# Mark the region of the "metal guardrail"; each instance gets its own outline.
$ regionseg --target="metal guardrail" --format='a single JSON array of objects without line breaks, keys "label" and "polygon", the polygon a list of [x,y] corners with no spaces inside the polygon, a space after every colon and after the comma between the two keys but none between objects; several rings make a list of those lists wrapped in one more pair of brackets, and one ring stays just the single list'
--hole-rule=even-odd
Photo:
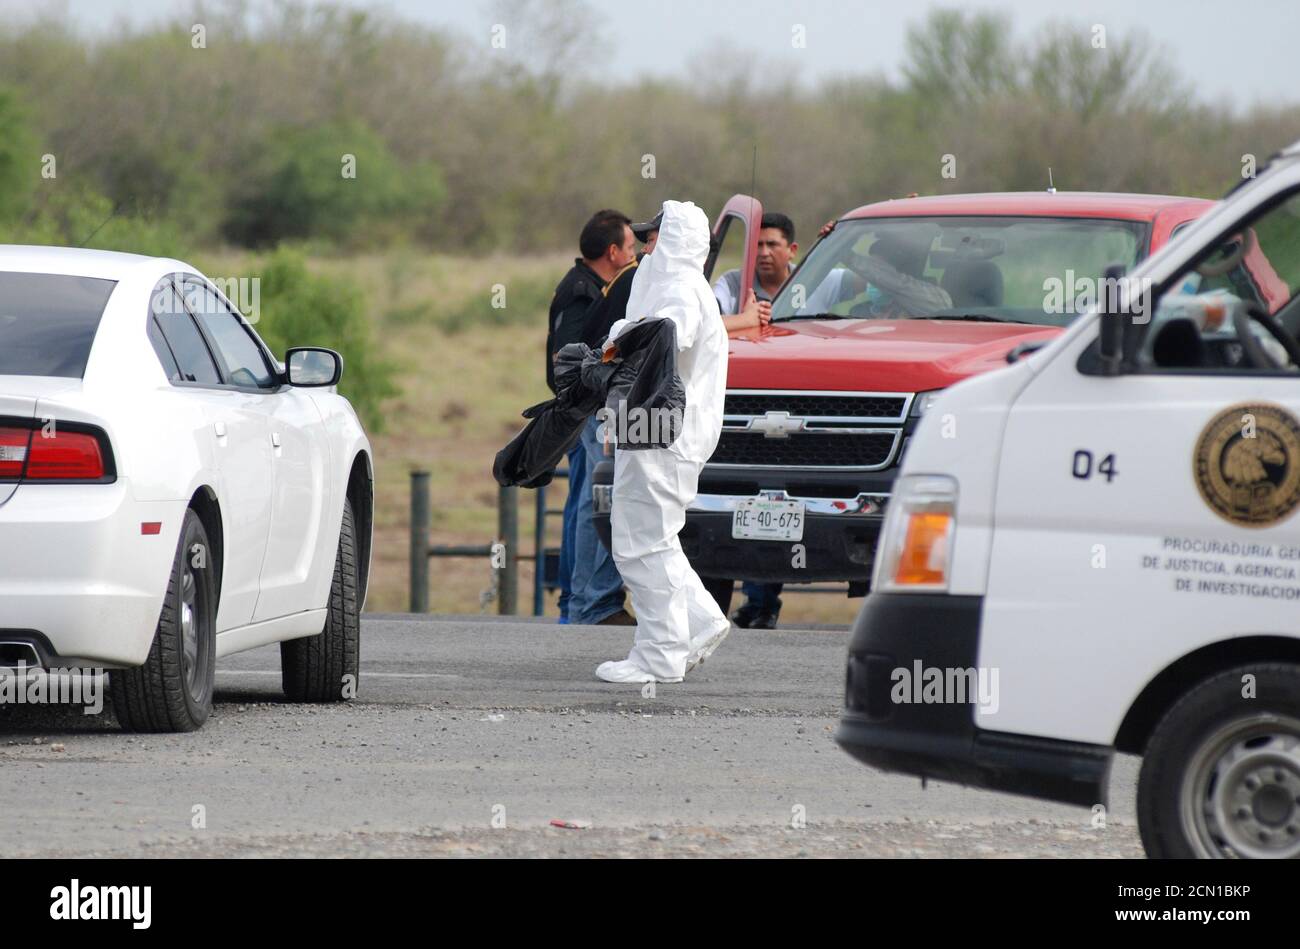
[{"label": "metal guardrail", "polygon": [[[546,508],[546,491],[544,487],[535,490],[534,551],[532,555],[519,553],[518,487],[498,487],[498,525],[496,541],[480,545],[430,545],[428,541],[431,523],[429,485],[430,472],[417,470],[410,474],[410,503],[409,612],[427,614],[429,606],[429,559],[437,557],[481,557],[500,561],[494,567],[499,615],[518,615],[518,565],[521,560],[534,562],[533,616],[543,616],[545,611],[546,517],[562,515],[562,510]],[[558,469],[553,477],[568,480],[568,469]]]}]

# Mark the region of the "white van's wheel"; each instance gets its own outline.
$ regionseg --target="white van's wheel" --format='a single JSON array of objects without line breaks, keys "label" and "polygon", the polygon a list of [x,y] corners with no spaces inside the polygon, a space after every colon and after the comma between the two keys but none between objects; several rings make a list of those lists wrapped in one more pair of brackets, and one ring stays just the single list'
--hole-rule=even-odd
[{"label": "white van's wheel", "polygon": [[1196,686],[1174,705],[1157,727],[1147,747],[1138,783],[1138,819],[1143,844],[1149,857],[1300,858],[1300,667],[1285,665],[1245,666],[1220,674]]}]

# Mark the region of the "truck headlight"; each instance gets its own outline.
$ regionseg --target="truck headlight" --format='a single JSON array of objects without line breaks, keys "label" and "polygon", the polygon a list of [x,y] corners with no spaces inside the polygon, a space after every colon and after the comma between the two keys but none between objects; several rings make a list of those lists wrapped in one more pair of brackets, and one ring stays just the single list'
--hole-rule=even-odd
[{"label": "truck headlight", "polygon": [[876,590],[930,592],[947,590],[950,581],[952,545],[955,529],[956,481],[952,477],[932,475],[908,475],[896,480],[877,549],[873,586]]},{"label": "truck headlight", "polygon": [[919,393],[915,396],[910,413],[911,417],[921,417],[928,411],[933,403],[945,390],[939,389]]}]

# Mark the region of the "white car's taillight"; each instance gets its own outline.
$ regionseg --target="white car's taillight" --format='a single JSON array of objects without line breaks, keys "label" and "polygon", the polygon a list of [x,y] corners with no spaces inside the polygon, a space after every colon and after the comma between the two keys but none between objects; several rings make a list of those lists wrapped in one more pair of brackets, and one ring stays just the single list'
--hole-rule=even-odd
[{"label": "white car's taillight", "polygon": [[957,483],[952,477],[929,475],[909,475],[898,479],[895,483],[878,545],[873,584],[874,590],[894,592],[930,592],[947,590],[950,581],[952,548],[955,531],[955,511],[957,499]]},{"label": "white car's taillight", "polygon": [[0,427],[0,479],[16,480],[21,477],[27,453],[31,433],[30,429]]},{"label": "white car's taillight", "polygon": [[12,481],[101,481],[113,476],[112,464],[107,449],[107,439],[102,431],[81,425],[74,428],[55,422],[48,426],[25,427],[7,426],[0,427],[0,479]]}]

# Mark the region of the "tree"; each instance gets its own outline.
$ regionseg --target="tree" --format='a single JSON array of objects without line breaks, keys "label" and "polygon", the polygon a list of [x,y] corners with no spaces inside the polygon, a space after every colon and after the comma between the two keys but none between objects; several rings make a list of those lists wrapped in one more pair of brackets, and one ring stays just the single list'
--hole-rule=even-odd
[{"label": "tree", "polygon": [[1018,57],[1012,45],[1010,18],[1004,15],[985,13],[968,14],[954,10],[936,10],[931,13],[921,26],[909,28],[906,35],[903,74],[911,90],[935,104],[966,105],[983,98],[1014,89],[1019,79]]},{"label": "tree", "polygon": [[1154,112],[1180,108],[1186,104],[1190,93],[1148,36],[1134,35],[1108,41],[1106,46],[1095,46],[1094,34],[1075,25],[1057,24],[1047,30],[1029,58],[1028,80],[1030,89],[1053,107],[1076,114],[1086,120],[1107,113],[1112,114],[1132,109]]},{"label": "tree", "polygon": [[0,88],[0,223],[14,222],[25,213],[30,206],[36,183],[40,181],[41,159],[35,135],[29,129],[25,114],[19,107],[17,93],[5,88]]}]

